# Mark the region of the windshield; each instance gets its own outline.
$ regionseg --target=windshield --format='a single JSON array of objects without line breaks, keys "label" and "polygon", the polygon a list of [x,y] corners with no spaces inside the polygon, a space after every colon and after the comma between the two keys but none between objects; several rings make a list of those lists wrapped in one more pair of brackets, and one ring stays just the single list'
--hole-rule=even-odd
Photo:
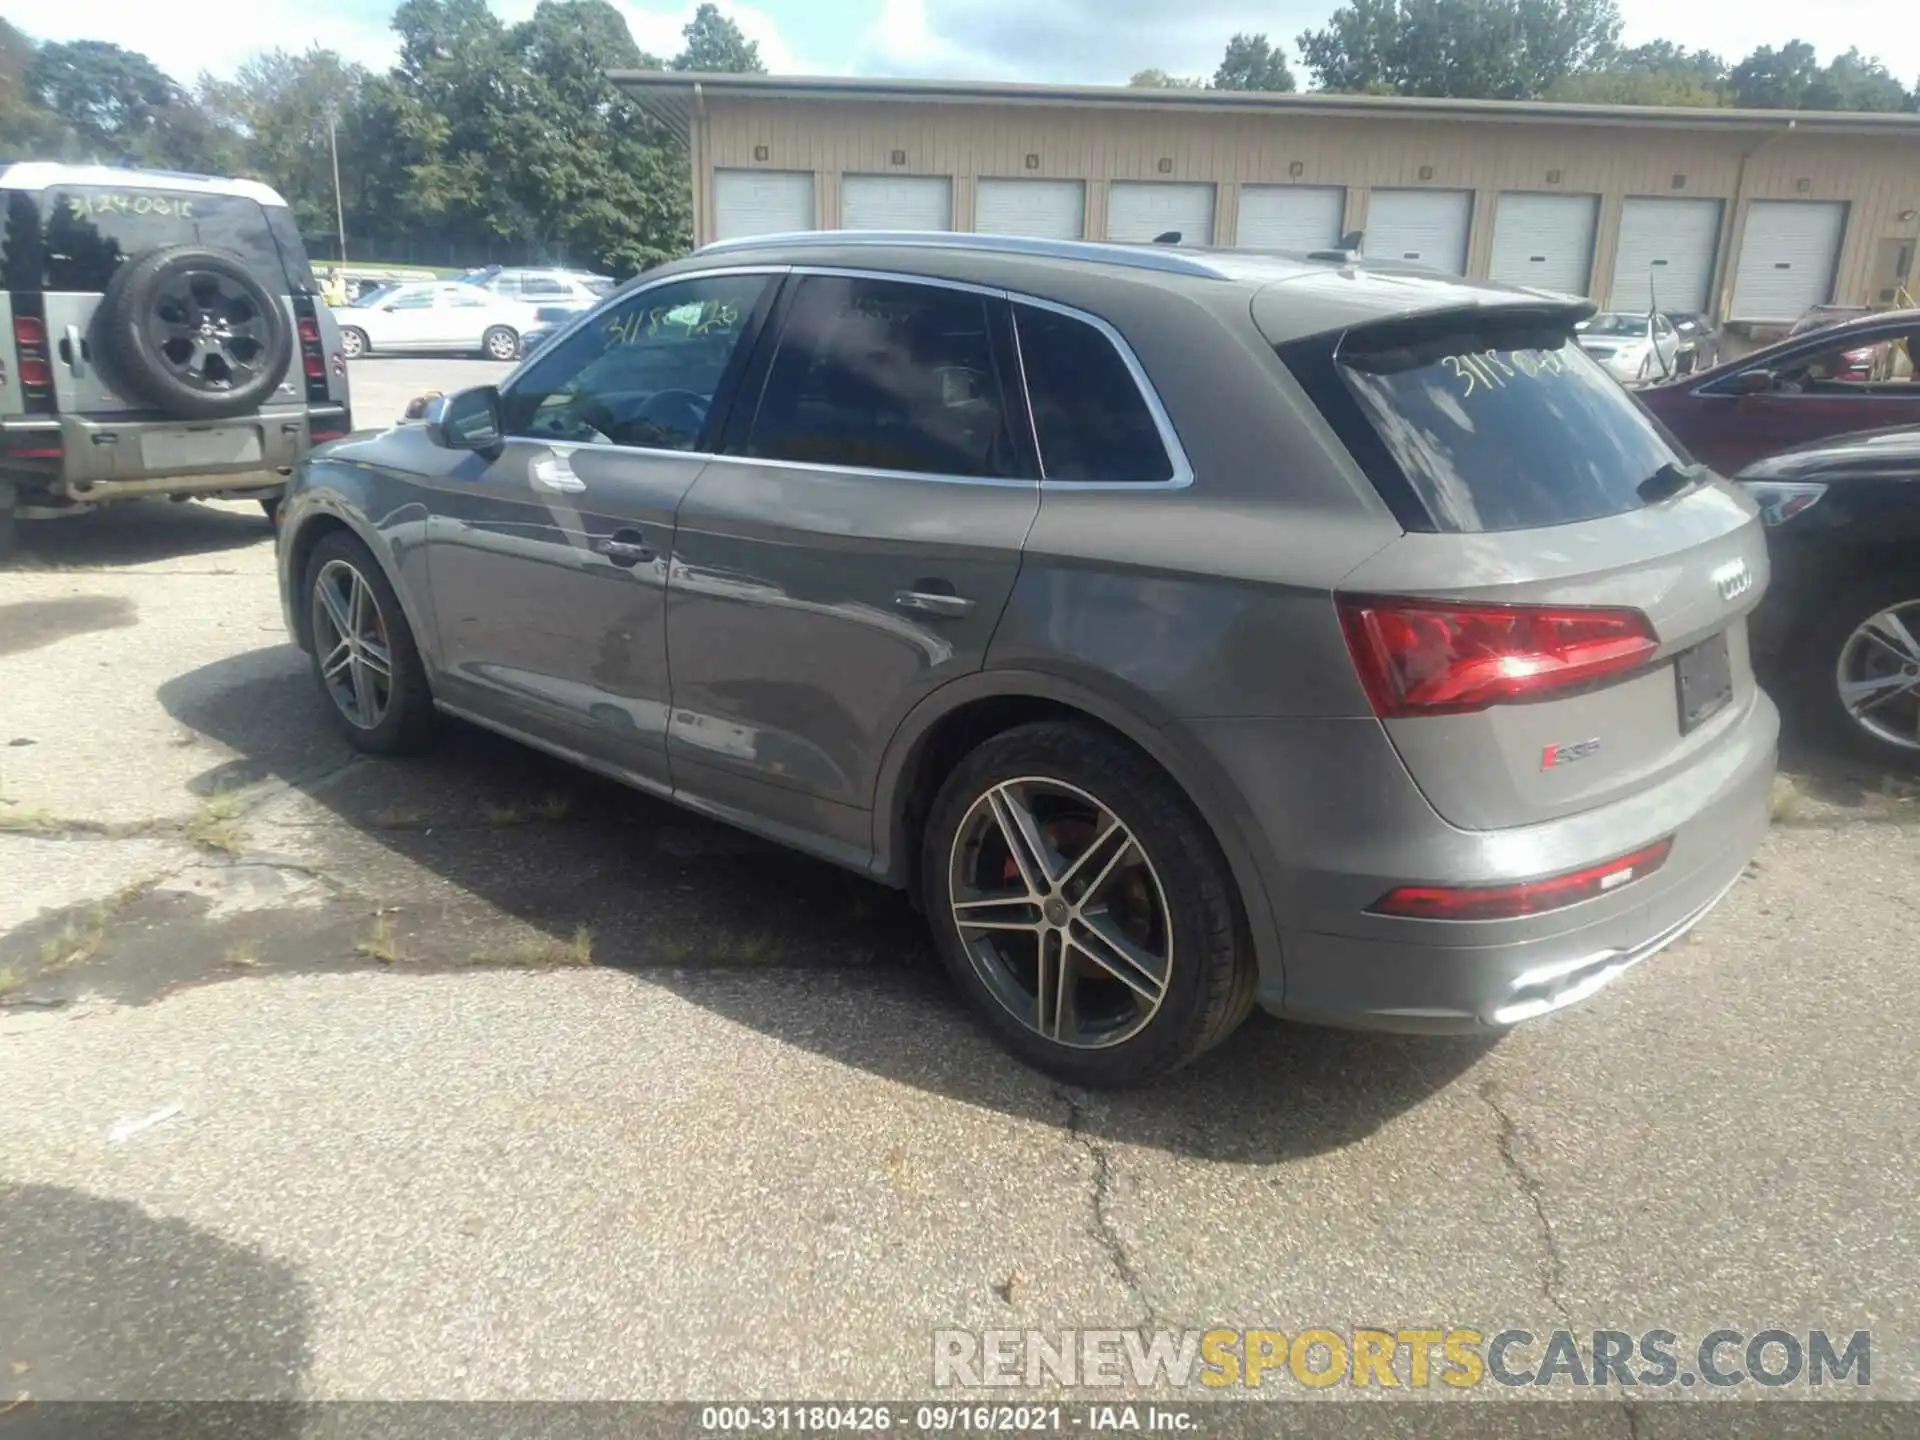
[{"label": "windshield", "polygon": [[1647,316],[1619,313],[1604,313],[1594,317],[1582,330],[1583,335],[1618,337],[1645,338],[1649,331],[1649,321]]},{"label": "windshield", "polygon": [[1505,531],[1566,524],[1623,513],[1647,503],[1648,484],[1684,461],[1626,391],[1573,343],[1565,329],[1456,331],[1408,337],[1402,342],[1361,332],[1341,345],[1335,368],[1377,439],[1371,472],[1390,467],[1393,482],[1410,487],[1437,529],[1453,532]]}]

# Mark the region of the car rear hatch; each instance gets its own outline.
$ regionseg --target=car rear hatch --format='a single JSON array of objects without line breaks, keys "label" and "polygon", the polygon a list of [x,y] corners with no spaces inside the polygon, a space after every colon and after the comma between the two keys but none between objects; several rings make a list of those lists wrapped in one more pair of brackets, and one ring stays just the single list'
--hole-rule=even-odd
[{"label": "car rear hatch", "polygon": [[[344,434],[347,392],[344,364],[330,365],[329,322],[317,302],[317,285],[289,212],[250,196],[168,184],[164,178],[129,171],[123,181],[110,184],[57,183],[40,190],[18,189],[7,192],[7,318],[16,366],[22,369],[24,417],[45,417],[47,436],[23,433],[22,441],[63,460],[66,479],[84,483],[190,470],[285,469],[305,446],[306,411],[340,414],[327,428]],[[291,363],[261,408],[274,416],[272,423],[180,422],[123,380],[98,318],[108,284],[124,263],[158,247],[195,243],[234,253],[279,302],[296,337]]]},{"label": "car rear hatch", "polygon": [[1346,577],[1337,600],[1351,651],[1372,705],[1411,775],[1443,818],[1467,830],[1518,827],[1603,805],[1658,785],[1727,737],[1756,702],[1744,620],[1765,589],[1768,557],[1754,505],[1715,475],[1689,467],[1657,424],[1576,345],[1572,327],[1584,308],[1541,304],[1437,312],[1284,343],[1277,347],[1407,532]]}]

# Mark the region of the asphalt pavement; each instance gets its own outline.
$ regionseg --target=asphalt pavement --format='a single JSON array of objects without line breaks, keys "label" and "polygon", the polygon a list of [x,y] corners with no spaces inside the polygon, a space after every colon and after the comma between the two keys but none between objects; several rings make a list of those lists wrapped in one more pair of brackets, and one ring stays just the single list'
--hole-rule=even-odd
[{"label": "asphalt pavement", "polygon": [[[1773,833],[1748,877],[1692,936],[1585,1005],[1490,1042],[1350,1035],[1255,1021],[1206,1061],[1152,1090],[1115,1095],[1063,1088],[1014,1063],[976,1030],[931,961],[917,918],[893,893],[457,725],[421,759],[356,759],[327,727],[303,658],[282,632],[266,521],[243,504],[149,504],[31,528],[0,582],[0,1357],[0,1387],[36,1398],[872,1398],[929,1394],[934,1330],[1214,1327],[1629,1331],[1872,1331],[1872,1396],[1920,1398],[1915,1116],[1920,1113],[1920,790],[1793,748]],[[372,425],[420,391],[495,377],[500,366],[372,359],[355,365],[356,419]],[[1604,1417],[1604,1433],[1653,1435],[1643,1406]]]}]

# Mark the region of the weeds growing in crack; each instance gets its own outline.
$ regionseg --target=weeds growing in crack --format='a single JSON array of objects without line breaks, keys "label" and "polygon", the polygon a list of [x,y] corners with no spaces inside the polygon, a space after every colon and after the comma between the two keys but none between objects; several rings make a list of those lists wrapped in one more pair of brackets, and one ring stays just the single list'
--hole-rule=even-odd
[{"label": "weeds growing in crack", "polygon": [[384,914],[376,917],[374,925],[369,935],[354,946],[355,954],[386,964],[396,963],[402,959],[398,937],[390,920]]}]

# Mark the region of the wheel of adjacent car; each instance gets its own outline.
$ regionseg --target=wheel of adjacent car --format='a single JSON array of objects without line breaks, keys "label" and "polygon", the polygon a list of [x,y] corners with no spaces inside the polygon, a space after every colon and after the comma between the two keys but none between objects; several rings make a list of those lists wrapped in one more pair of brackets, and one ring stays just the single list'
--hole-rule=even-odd
[{"label": "wheel of adjacent car", "polygon": [[1256,974],[1229,871],[1210,833],[1179,788],[1151,760],[1117,738],[1087,724],[1048,722],[1019,727],[986,741],[961,762],[937,794],[924,832],[921,875],[924,901],[943,961],[984,1021],[1012,1050],[1039,1068],[1070,1082],[1104,1086],[1136,1084],[1188,1063],[1231,1033],[1251,1009]]},{"label": "wheel of adjacent car", "polygon": [[1920,573],[1875,576],[1837,597],[1807,630],[1800,658],[1804,690],[1828,734],[1856,752],[1885,764],[1920,770]]},{"label": "wheel of adjacent car", "polygon": [[503,362],[516,359],[520,351],[520,337],[512,328],[504,326],[495,326],[488,329],[482,338],[482,349],[487,358]]},{"label": "wheel of adjacent car", "polygon": [[304,585],[312,644],[312,669],[334,723],[353,746],[369,753],[399,753],[418,748],[428,738],[434,719],[432,700],[418,648],[394,590],[373,555],[358,538],[338,530],[318,541],[307,561]]},{"label": "wheel of adjacent car", "polygon": [[288,371],[293,350],[291,325],[279,299],[237,253],[198,245],[176,245],[153,250],[126,262],[112,275],[100,304],[98,334],[102,363],[132,392],[166,413],[185,419],[229,418],[255,409],[275,392]]},{"label": "wheel of adjacent car", "polygon": [[349,359],[356,358],[366,353],[370,347],[366,333],[356,327],[344,326],[340,330],[340,340],[342,355]]}]

